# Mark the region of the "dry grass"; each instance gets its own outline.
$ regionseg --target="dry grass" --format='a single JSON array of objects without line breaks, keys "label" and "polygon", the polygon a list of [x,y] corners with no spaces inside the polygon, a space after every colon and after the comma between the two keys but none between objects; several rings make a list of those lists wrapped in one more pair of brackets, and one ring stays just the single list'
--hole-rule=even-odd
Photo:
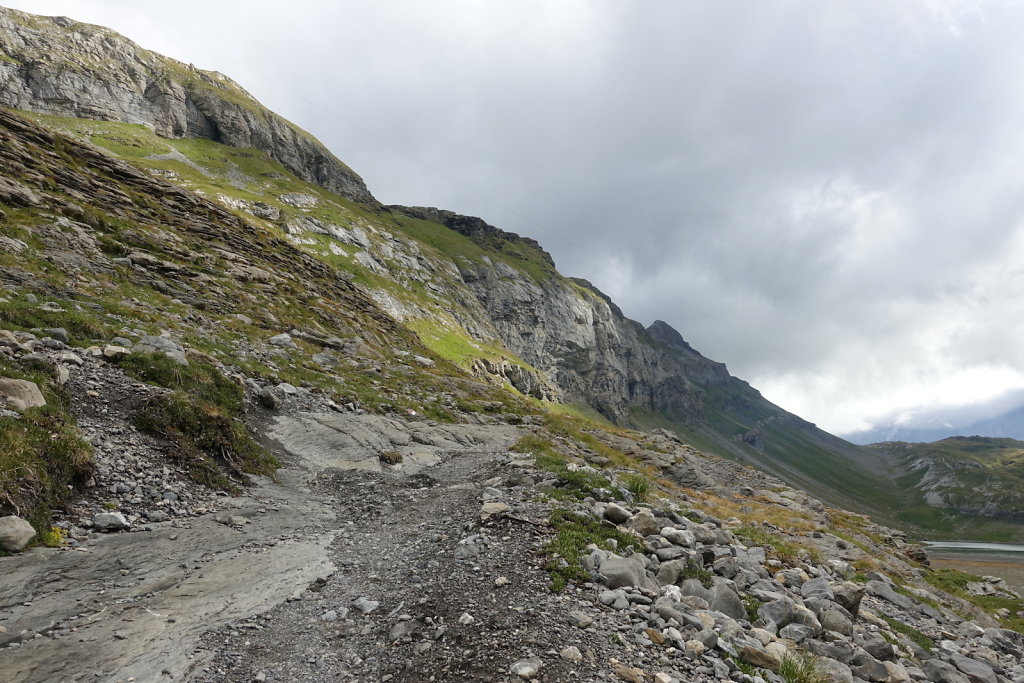
[{"label": "dry grass", "polygon": [[782,529],[793,532],[806,532],[819,530],[820,526],[811,519],[810,515],[796,512],[763,499],[732,499],[705,492],[689,490],[690,495],[700,501],[703,510],[721,519],[735,517],[745,524],[766,522]]}]

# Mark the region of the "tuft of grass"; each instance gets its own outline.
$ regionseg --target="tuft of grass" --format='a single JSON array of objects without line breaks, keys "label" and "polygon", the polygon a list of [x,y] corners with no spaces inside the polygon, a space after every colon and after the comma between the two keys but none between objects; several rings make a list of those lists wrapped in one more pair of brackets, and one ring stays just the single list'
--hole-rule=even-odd
[{"label": "tuft of grass", "polygon": [[809,653],[799,652],[784,657],[780,666],[778,673],[787,683],[828,683],[827,679],[816,669],[817,658]]},{"label": "tuft of grass", "polygon": [[590,577],[579,562],[586,546],[592,543],[607,548],[607,540],[616,540],[619,552],[630,546],[642,552],[643,548],[642,543],[633,535],[620,530],[612,524],[600,521],[592,517],[578,514],[566,508],[555,508],[548,519],[555,532],[555,537],[546,545],[546,551],[552,556],[546,566],[551,578],[551,592],[561,592],[570,581],[581,582],[589,581]]},{"label": "tuft of grass", "polygon": [[592,472],[568,469],[568,460],[556,451],[552,441],[536,434],[526,434],[513,445],[512,450],[523,453],[529,453],[535,455],[535,464],[538,468],[554,474],[559,479],[559,488],[549,492],[550,496],[558,500],[576,499],[581,500],[601,489],[609,489],[612,483],[606,478]]},{"label": "tuft of grass", "polygon": [[649,479],[643,475],[638,473],[631,473],[624,476],[626,488],[633,496],[636,501],[644,501],[648,498],[651,488],[651,483]]},{"label": "tuft of grass", "polygon": [[759,608],[763,603],[751,595],[745,594],[742,599],[746,613],[748,622],[754,623],[759,617],[757,612]]},{"label": "tuft of grass", "polygon": [[74,489],[85,483],[93,472],[93,455],[91,447],[83,438],[65,407],[67,398],[62,391],[53,385],[50,368],[24,364],[18,365],[0,359],[0,376],[36,382],[47,401],[47,406],[29,409],[18,417],[0,417],[0,515],[15,514],[27,519],[41,536],[51,531],[50,517],[53,510],[65,508],[74,494]]},{"label": "tuft of grass", "polygon": [[883,614],[879,615],[891,628],[895,632],[906,636],[919,646],[926,650],[930,651],[934,649],[936,645],[932,639],[920,631],[910,626],[903,622]]},{"label": "tuft of grass", "polygon": [[730,655],[728,656],[742,673],[752,677],[760,674],[761,670],[757,667],[743,660],[736,656]]},{"label": "tuft of grass", "polygon": [[37,537],[38,544],[53,548],[58,548],[63,546],[67,538],[68,534],[66,530],[52,525],[50,529],[39,533]]},{"label": "tuft of grass", "polygon": [[700,566],[695,563],[689,562],[678,577],[682,580],[694,578],[698,580],[704,588],[709,589],[714,585],[714,575],[711,571]]}]

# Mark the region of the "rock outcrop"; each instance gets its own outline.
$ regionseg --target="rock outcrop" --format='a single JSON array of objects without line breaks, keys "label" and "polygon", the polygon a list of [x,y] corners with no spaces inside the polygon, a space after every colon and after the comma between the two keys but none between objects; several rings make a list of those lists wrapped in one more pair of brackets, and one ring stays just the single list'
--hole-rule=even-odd
[{"label": "rock outcrop", "polygon": [[358,202],[376,204],[361,178],[310,135],[262,106],[235,82],[219,73],[204,71],[144,49],[111,30],[58,17],[40,17],[0,7],[0,106],[56,115],[143,124],[165,137],[204,137],[236,147],[254,148],[265,152],[300,177]]}]

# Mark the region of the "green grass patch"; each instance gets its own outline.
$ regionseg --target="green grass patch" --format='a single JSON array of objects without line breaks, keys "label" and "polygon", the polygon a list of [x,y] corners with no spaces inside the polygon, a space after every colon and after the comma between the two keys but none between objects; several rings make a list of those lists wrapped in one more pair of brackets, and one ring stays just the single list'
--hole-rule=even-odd
[{"label": "green grass patch", "polygon": [[72,418],[66,411],[66,396],[52,384],[52,377],[47,368],[16,366],[8,361],[0,361],[0,376],[36,382],[47,401],[47,406],[30,409],[18,417],[0,417],[0,515],[16,514],[28,520],[41,535],[40,540],[44,542],[51,531],[50,516],[53,510],[65,508],[74,494],[74,490],[91,476],[93,469],[92,447],[83,439]]},{"label": "green grass patch", "polygon": [[748,594],[744,594],[742,598],[748,621],[753,623],[759,619],[758,610],[763,603],[756,598]]},{"label": "green grass patch", "polygon": [[699,581],[704,588],[709,589],[714,585],[714,577],[713,572],[693,562],[688,562],[686,566],[679,574],[679,578],[683,580],[688,579],[695,579]]},{"label": "green grass patch", "polygon": [[[14,300],[0,303],[0,324],[3,328],[28,331],[34,328],[64,328],[72,345],[86,345],[92,341],[108,339],[113,335],[112,327],[100,318],[98,313],[90,313],[72,310],[51,311],[40,308],[39,304],[33,303],[23,300]],[[70,305],[66,302],[59,302],[64,307]]]},{"label": "green grass patch", "polygon": [[270,474],[278,466],[276,459],[252,439],[240,418],[243,410],[243,389],[211,365],[197,361],[185,367],[161,353],[146,354],[132,353],[120,362],[126,373],[148,383],[172,389],[171,393],[152,397],[142,407],[136,418],[136,423],[141,429],[171,441],[176,447],[171,456],[182,462],[194,480],[214,488],[237,490],[236,480],[247,474]]},{"label": "green grass patch", "polygon": [[634,535],[619,530],[615,525],[597,520],[587,515],[581,515],[564,508],[557,508],[550,514],[549,521],[555,532],[555,536],[548,544],[545,550],[553,556],[546,566],[551,578],[550,588],[554,592],[561,592],[569,582],[585,582],[592,579],[580,563],[580,558],[588,544],[594,544],[607,549],[609,540],[617,541],[617,552],[622,552],[626,547],[631,547],[640,552],[644,551],[642,544]]},{"label": "green grass patch", "polygon": [[651,490],[651,481],[645,476],[638,473],[629,473],[624,476],[625,487],[633,496],[636,501],[642,502],[647,500]]},{"label": "green grass patch", "polygon": [[511,447],[515,452],[528,453],[535,455],[535,466],[554,475],[559,479],[559,487],[547,493],[552,497],[561,500],[571,499],[581,500],[596,493],[601,489],[610,489],[611,483],[607,478],[593,472],[581,470],[569,470],[567,459],[555,450],[553,442],[535,434],[527,434]]},{"label": "green grass patch", "polygon": [[922,648],[930,651],[935,648],[935,642],[929,637],[920,631],[894,618],[884,615],[879,615],[890,627],[894,631],[905,636]]},{"label": "green grass patch", "polygon": [[748,541],[754,545],[764,547],[771,555],[784,562],[792,563],[799,559],[801,551],[810,552],[782,536],[759,526],[751,525],[746,525],[733,530],[734,535]]}]

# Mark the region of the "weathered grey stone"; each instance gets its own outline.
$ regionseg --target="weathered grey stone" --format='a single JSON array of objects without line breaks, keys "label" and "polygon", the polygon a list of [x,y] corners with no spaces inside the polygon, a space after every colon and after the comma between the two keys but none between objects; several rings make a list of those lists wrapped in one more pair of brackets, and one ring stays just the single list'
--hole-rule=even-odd
[{"label": "weathered grey stone", "polygon": [[638,557],[632,556],[627,558],[610,553],[601,560],[598,572],[600,577],[607,586],[612,589],[626,587],[633,587],[647,584],[644,562]]},{"label": "weathered grey stone", "polygon": [[46,406],[46,402],[38,386],[33,382],[18,379],[6,378],[0,378],[0,399],[11,409],[21,412],[30,408]]},{"label": "weathered grey stone", "polygon": [[938,659],[931,659],[923,663],[922,668],[929,682],[934,683],[971,683],[969,678],[950,664]]},{"label": "weathered grey stone", "polygon": [[761,648],[748,645],[744,645],[739,649],[738,654],[739,658],[743,661],[758,667],[767,669],[774,672],[777,672],[782,662],[781,658],[770,652]]},{"label": "weathered grey stone", "polygon": [[948,661],[952,664],[973,683],[997,683],[997,676],[991,667],[986,664],[964,656],[957,653],[951,653],[948,657]]},{"label": "weathered grey stone", "polygon": [[864,586],[857,583],[847,581],[833,586],[834,599],[836,603],[844,607],[854,618],[858,614],[861,602],[865,592]]},{"label": "weathered grey stone", "polygon": [[779,630],[778,637],[784,639],[791,640],[796,643],[801,643],[815,637],[816,634],[813,628],[799,624],[791,623]]},{"label": "weathered grey stone", "polygon": [[717,581],[712,589],[712,598],[709,603],[711,609],[722,613],[734,619],[745,619],[747,615],[744,604],[733,587],[721,581]]},{"label": "weathered grey stone", "polygon": [[820,673],[825,681],[832,683],[853,683],[853,674],[849,666],[834,659],[826,657],[820,657],[815,663],[815,670]]},{"label": "weathered grey stone", "polygon": [[622,507],[614,503],[608,503],[604,509],[604,517],[615,524],[624,524],[633,516],[630,512]]},{"label": "weathered grey stone", "polygon": [[783,598],[762,604],[757,611],[759,617],[763,619],[772,621],[780,628],[785,626],[791,622],[793,617],[793,601],[788,598]]},{"label": "weathered grey stone", "polygon": [[288,333],[283,333],[270,337],[267,341],[268,344],[281,348],[295,350],[299,348],[292,338]]},{"label": "weathered grey stone", "polygon": [[804,582],[800,587],[800,594],[804,599],[815,598],[823,598],[827,600],[832,600],[834,595],[827,579],[823,577],[819,577]]},{"label": "weathered grey stone", "polygon": [[877,580],[871,580],[866,583],[865,588],[866,592],[873,596],[881,598],[899,607],[906,609],[914,609],[917,604],[915,600],[907,596],[897,593],[888,583]]},{"label": "weathered grey stone", "polygon": [[889,676],[889,671],[883,663],[872,657],[868,656],[861,658],[858,664],[852,667],[853,674],[865,680],[875,683],[881,683],[888,680]]},{"label": "weathered grey stone", "polygon": [[661,527],[652,515],[646,512],[641,512],[632,516],[626,523],[627,528],[631,529],[642,536],[646,536],[659,534]]},{"label": "weathered grey stone", "polygon": [[531,657],[522,659],[515,662],[510,666],[510,672],[522,679],[527,680],[535,678],[543,665],[542,661],[539,657],[533,656]]},{"label": "weathered grey stone", "polygon": [[106,512],[95,515],[93,519],[93,527],[98,530],[106,532],[124,530],[130,528],[130,524],[123,514],[118,512]]},{"label": "weathered grey stone", "polygon": [[19,552],[35,537],[36,532],[29,522],[17,516],[11,515],[0,518],[0,549],[10,552]]}]

